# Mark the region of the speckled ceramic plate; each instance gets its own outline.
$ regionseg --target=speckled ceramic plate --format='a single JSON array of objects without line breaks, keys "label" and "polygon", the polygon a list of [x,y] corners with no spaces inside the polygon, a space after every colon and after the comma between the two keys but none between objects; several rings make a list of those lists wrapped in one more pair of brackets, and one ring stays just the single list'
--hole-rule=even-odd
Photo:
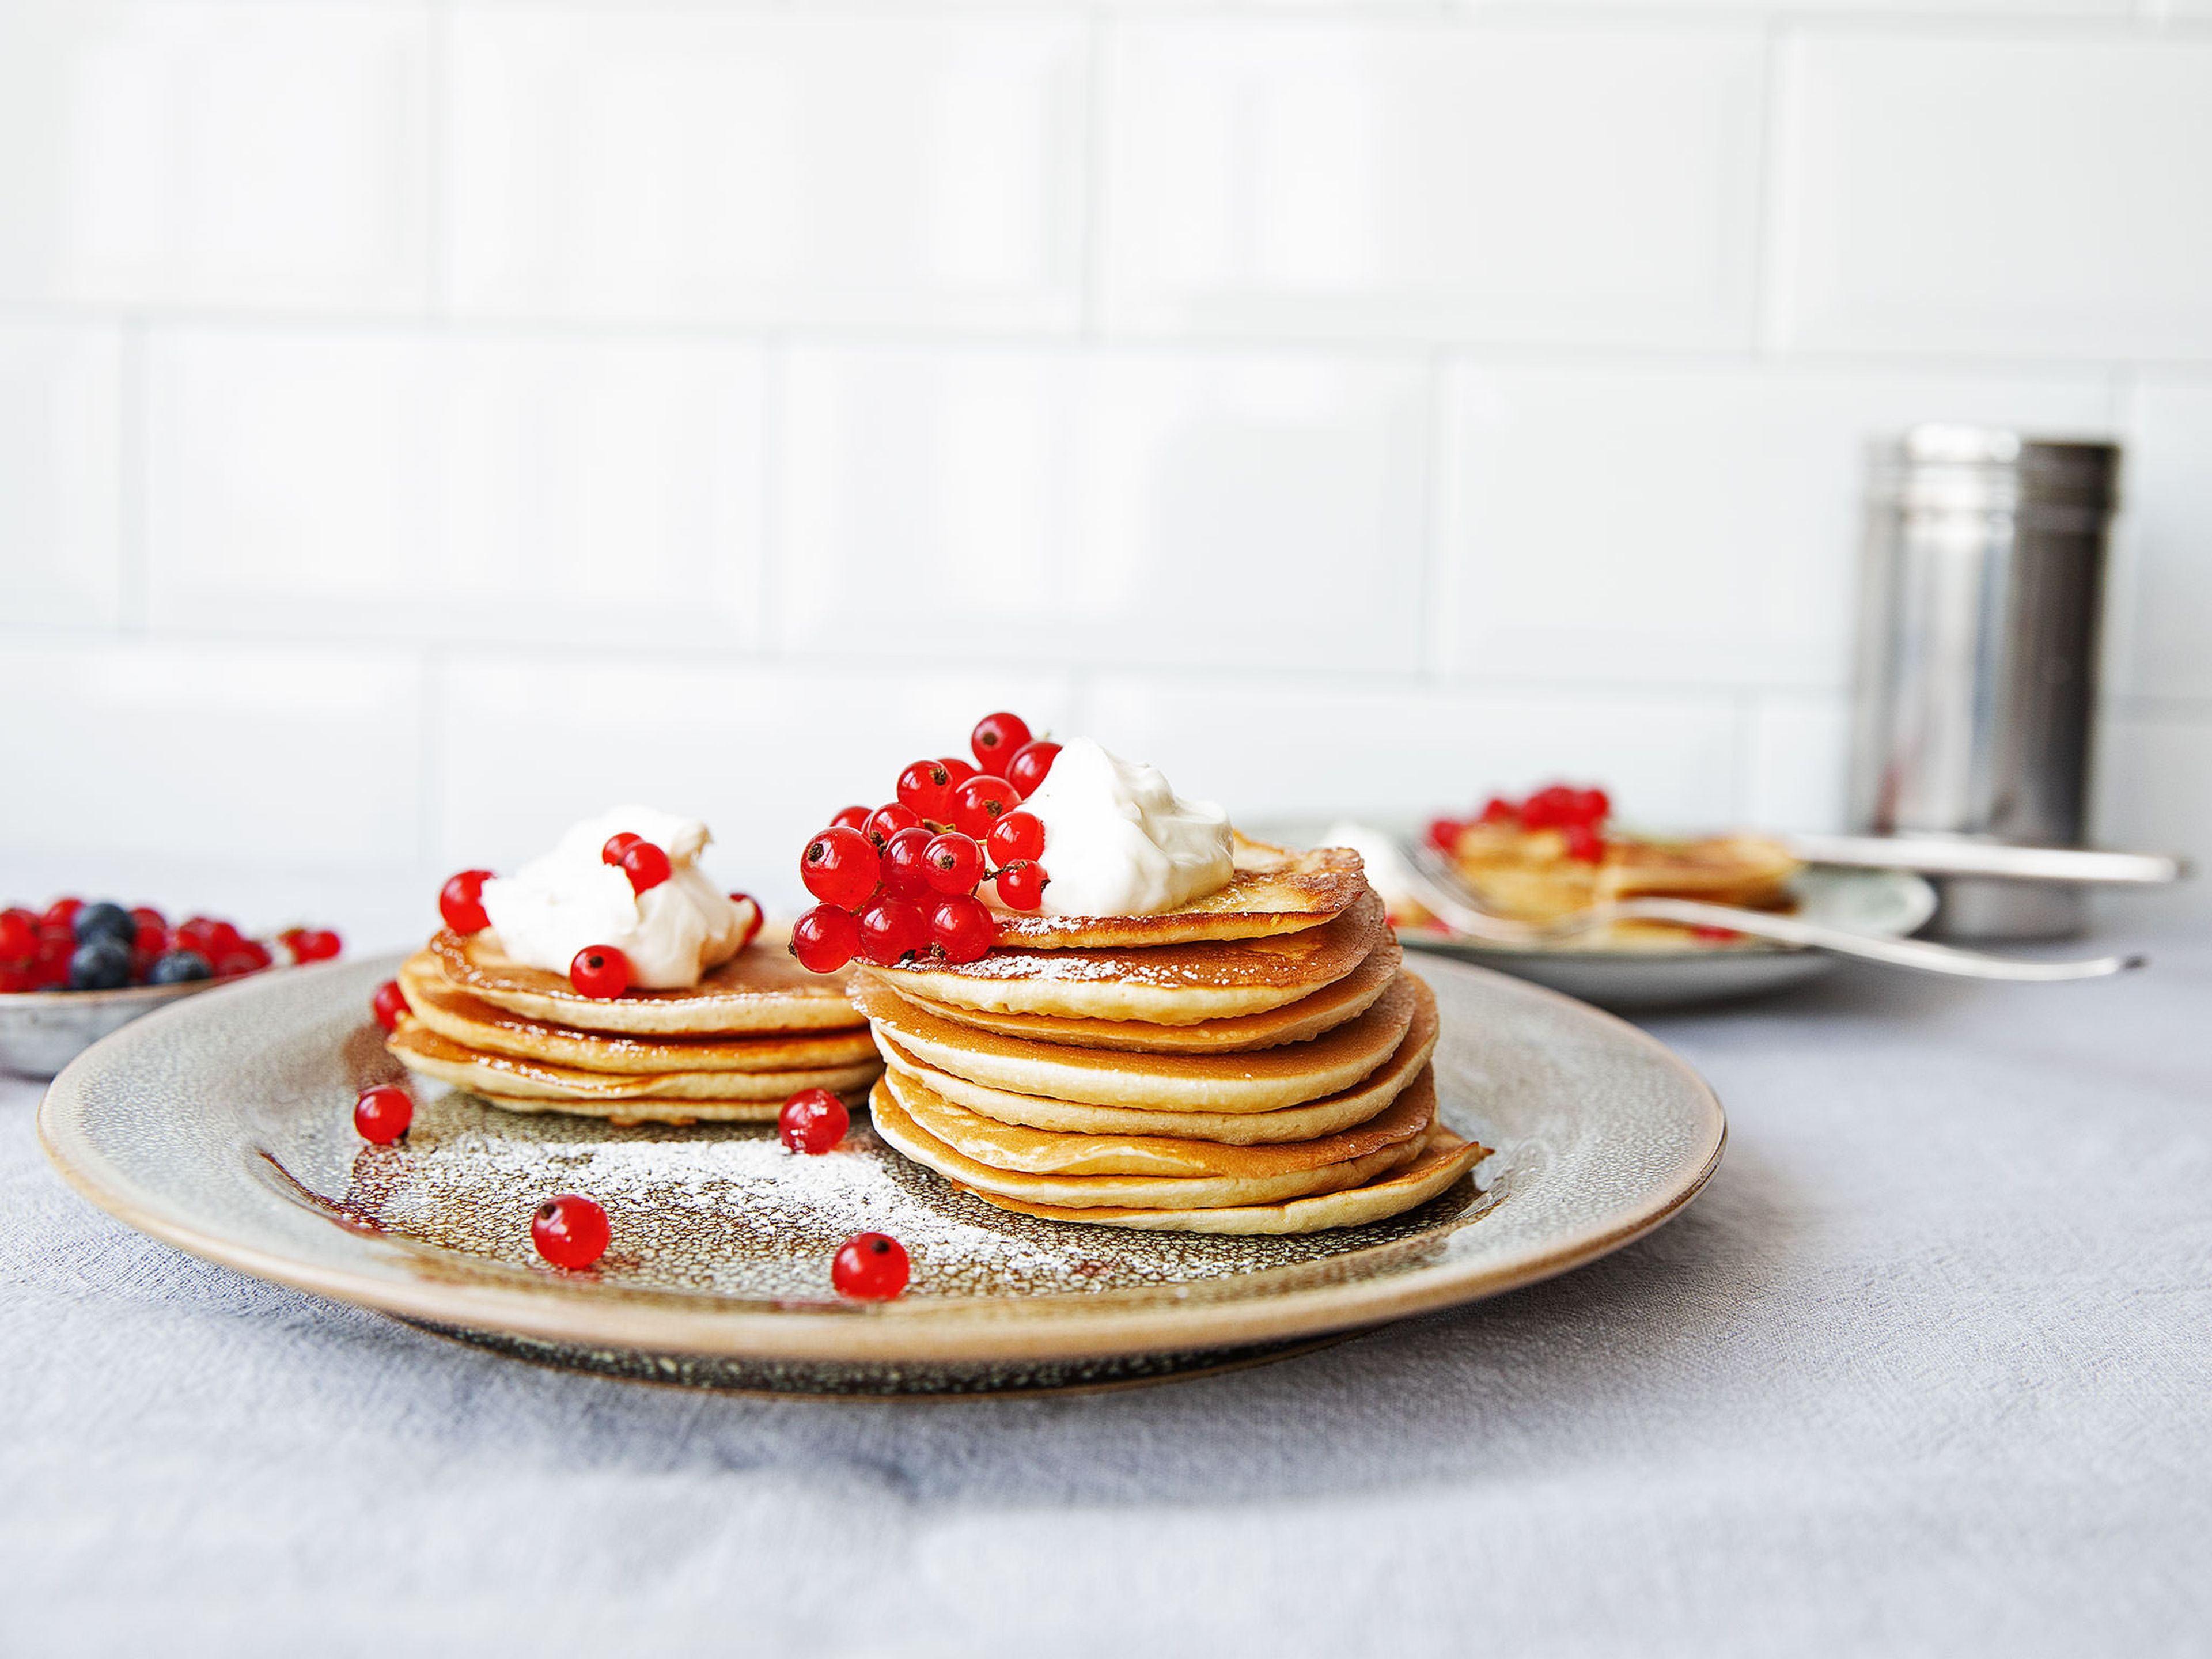
[{"label": "speckled ceramic plate", "polygon": [[[1718,1163],[1725,1130],[1718,1102],[1692,1071],[1645,1034],[1550,992],[1456,963],[1424,964],[1443,1015],[1437,1078],[1445,1120],[1498,1151],[1469,1179],[1413,1213],[1369,1226],[1289,1239],[1164,1235],[1036,1220],[994,1209],[887,1150],[860,1122],[840,1151],[813,1159],[786,1154],[766,1127],[615,1128],[597,1121],[509,1115],[461,1093],[424,1092],[410,1136],[388,1149],[366,1146],[349,1124],[357,1089],[399,1077],[368,1015],[368,994],[396,960],[307,969],[217,989],[130,1025],[79,1057],[52,1084],[39,1116],[48,1154],[84,1195],[138,1230],[246,1273],[387,1312],[530,1358],[661,1381],[823,1394],[944,1393],[1112,1385],[1247,1363],[1389,1320],[1507,1291],[1593,1261],[1663,1222],[1690,1200]],[[615,1242],[597,1270],[563,1275],[536,1260],[526,1229],[533,1208],[558,1190],[587,1192],[609,1209]],[[888,1305],[844,1304],[830,1289],[829,1260],[844,1237],[873,1227],[901,1237],[915,1262],[911,1289]]]}]

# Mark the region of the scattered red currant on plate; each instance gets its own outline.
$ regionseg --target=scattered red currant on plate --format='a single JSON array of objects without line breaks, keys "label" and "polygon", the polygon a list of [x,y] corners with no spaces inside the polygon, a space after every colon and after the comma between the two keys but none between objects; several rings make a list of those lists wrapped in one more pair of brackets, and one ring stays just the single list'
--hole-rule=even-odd
[{"label": "scattered red currant on plate", "polygon": [[532,1243],[541,1256],[553,1266],[572,1272],[588,1268],[602,1256],[610,1243],[611,1231],[605,1212],[598,1203],[578,1194],[562,1194],[547,1201],[534,1212],[531,1226]]},{"label": "scattered red currant on plate", "polygon": [[800,875],[806,888],[818,901],[848,909],[856,908],[872,895],[881,878],[881,863],[877,848],[860,830],[835,825],[811,839],[801,854]]},{"label": "scattered red currant on plate", "polygon": [[851,912],[824,903],[808,910],[794,922],[789,950],[800,963],[811,972],[826,974],[843,968],[860,951],[860,921]]},{"label": "scattered red currant on plate", "polygon": [[728,895],[730,901],[739,910],[740,927],[739,951],[750,945],[761,932],[764,918],[763,908],[750,894],[733,892]]},{"label": "scattered red currant on plate", "polygon": [[469,934],[483,931],[489,927],[489,919],[481,902],[482,886],[494,873],[488,870],[472,869],[461,872],[450,878],[441,890],[439,901],[441,914],[447,927],[459,933]]},{"label": "scattered red currant on plate", "polygon": [[1033,913],[1041,908],[1042,890],[1050,878],[1042,866],[1030,860],[1018,860],[1002,867],[994,879],[1000,902],[1017,912]]},{"label": "scattered red currant on plate", "polygon": [[795,1092],[786,1103],[779,1114],[778,1132],[781,1144],[794,1153],[821,1154],[830,1152],[843,1139],[849,1127],[849,1114],[844,1103],[836,1094],[825,1089],[815,1088]]},{"label": "scattered red currant on plate", "polygon": [[592,945],[580,951],[572,960],[568,976],[573,988],[582,995],[599,1000],[611,1000],[622,996],[630,981],[630,963],[623,951],[611,945]]},{"label": "scattered red currant on plate", "polygon": [[336,933],[327,929],[296,930],[289,941],[295,963],[307,963],[332,959],[339,955],[343,947],[341,937]]},{"label": "scattered red currant on plate", "polygon": [[900,898],[883,897],[873,901],[859,916],[859,954],[873,965],[886,967],[896,965],[905,957],[927,950],[933,936],[929,920],[917,904]]},{"label": "scattered red currant on plate", "polygon": [[903,806],[896,801],[889,801],[868,814],[868,822],[860,833],[874,842],[878,852],[882,852],[885,844],[902,830],[918,830],[921,828],[921,815],[910,806]]},{"label": "scattered red currant on plate", "polygon": [[640,896],[669,880],[673,871],[667,854],[659,845],[640,839],[626,848],[622,856],[621,866],[630,884],[634,894]]},{"label": "scattered red currant on plate", "polygon": [[938,760],[921,760],[912,763],[900,774],[896,787],[897,801],[925,822],[946,823],[951,818],[951,796],[953,781],[948,769]]},{"label": "scattered red currant on plate", "polygon": [[926,858],[927,849],[934,837],[927,828],[916,827],[900,830],[884,845],[879,862],[882,884],[890,897],[917,901],[933,893]]},{"label": "scattered red currant on plate", "polygon": [[1042,822],[1030,813],[1015,810],[1000,817],[989,830],[986,847],[994,863],[1003,865],[1023,860],[1034,860],[1042,855],[1045,843],[1045,832]]},{"label": "scattered red currant on plate", "polygon": [[935,906],[929,918],[929,935],[950,962],[956,963],[973,962],[986,955],[998,941],[998,925],[989,910],[973,896],[945,897]]},{"label": "scattered red currant on plate", "polygon": [[931,839],[924,848],[923,861],[928,884],[936,893],[945,895],[972,895],[985,870],[982,849],[974,838],[957,831],[943,833]]},{"label": "scattered red currant on plate", "polygon": [[397,981],[388,980],[379,986],[372,999],[372,1011],[378,1024],[388,1032],[396,1030],[401,1016],[409,1011],[404,994]]},{"label": "scattered red currant on plate", "polygon": [[970,747],[982,772],[1003,775],[1005,767],[1012,757],[1032,741],[1030,727],[1018,715],[1000,712],[985,715],[971,731]]},{"label": "scattered red currant on plate", "polygon": [[856,1300],[888,1300],[896,1297],[906,1289],[911,1274],[908,1254],[896,1239],[882,1232],[866,1232],[848,1240],[835,1255],[831,1273],[833,1285],[840,1294]]},{"label": "scattered red currant on plate", "polygon": [[396,1085],[384,1085],[362,1090],[354,1109],[354,1122],[358,1133],[373,1145],[390,1145],[406,1133],[411,1123],[414,1104],[410,1094]]},{"label": "scattered red currant on plate", "polygon": [[1033,794],[1047,778],[1061,746],[1043,739],[1026,744],[1007,763],[1006,777],[1023,799]]},{"label": "scattered red currant on plate", "polygon": [[998,820],[1016,807],[1020,798],[1008,780],[987,773],[966,781],[953,792],[951,816],[953,825],[964,833],[979,839],[987,836]]}]

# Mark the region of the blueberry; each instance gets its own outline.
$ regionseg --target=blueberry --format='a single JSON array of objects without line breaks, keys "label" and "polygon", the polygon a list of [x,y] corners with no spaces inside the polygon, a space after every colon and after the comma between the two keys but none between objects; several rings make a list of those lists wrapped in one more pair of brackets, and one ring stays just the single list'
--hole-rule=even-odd
[{"label": "blueberry", "polygon": [[131,980],[132,957],[129,945],[110,939],[97,937],[78,946],[70,960],[68,985],[71,990],[102,990],[125,988]]},{"label": "blueberry", "polygon": [[110,939],[129,949],[136,937],[137,923],[125,908],[109,901],[85,904],[74,916],[74,934],[80,947],[100,939]]},{"label": "blueberry", "polygon": [[175,949],[164,953],[153,963],[147,975],[148,984],[163,985],[204,980],[212,976],[212,967],[208,958],[199,951],[190,949]]}]

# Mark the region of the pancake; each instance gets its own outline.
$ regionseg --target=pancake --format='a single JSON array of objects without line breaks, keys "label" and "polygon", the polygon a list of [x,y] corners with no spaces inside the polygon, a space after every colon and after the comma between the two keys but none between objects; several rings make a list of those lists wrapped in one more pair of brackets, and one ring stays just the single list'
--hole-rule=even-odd
[{"label": "pancake", "polygon": [[614,1074],[473,1050],[433,1032],[419,1020],[407,1018],[386,1038],[386,1048],[410,1070],[483,1094],[564,1101],[785,1101],[794,1091],[817,1087],[847,1092],[864,1086],[880,1067],[873,1060],[863,1064],[769,1073],[684,1072],[652,1074]]},{"label": "pancake", "polygon": [[[1351,975],[1291,1004],[1255,1013],[1176,1026],[1138,1021],[1073,1018],[1030,1014],[1000,1013],[911,998],[915,1006],[937,1017],[1003,1036],[1084,1048],[1178,1053],[1222,1053],[1249,1051],[1308,1040],[1366,1011],[1397,976],[1403,954],[1395,936],[1383,938]],[[856,973],[856,981],[873,971],[864,968]]]},{"label": "pancake", "polygon": [[1389,991],[1365,1013],[1306,1043],[1247,1053],[1190,1055],[1088,1050],[1001,1037],[931,1017],[872,980],[860,982],[854,993],[882,1038],[933,1069],[1010,1093],[1112,1107],[1184,1111],[1259,1113],[1304,1103],[1350,1089],[1383,1066],[1403,1042],[1419,1006],[1433,1010],[1433,997],[1423,982],[1402,972]]},{"label": "pancake", "polygon": [[603,1102],[559,1100],[499,1095],[478,1091],[479,1097],[504,1110],[526,1115],[548,1113],[600,1118],[619,1128],[649,1123],[685,1127],[701,1122],[774,1122],[781,1113],[781,1101]]},{"label": "pancake", "polygon": [[[1620,835],[1607,838],[1595,862],[1569,857],[1565,836],[1557,830],[1525,830],[1511,823],[1475,823],[1462,828],[1454,842],[1451,859],[1459,876],[1487,908],[1500,915],[1537,922],[1550,921],[1596,905],[1644,896],[1672,896],[1753,909],[1795,908],[1787,884],[1802,866],[1784,845],[1763,836],[1735,835],[1691,839],[1662,839]],[[1677,936],[1689,931],[1659,924]]]},{"label": "pancake", "polygon": [[1002,1123],[1070,1133],[1181,1137],[1236,1146],[1255,1146],[1311,1139],[1367,1122],[1388,1107],[1417,1077],[1433,1053],[1438,1032],[1433,1002],[1417,1005],[1413,1024],[1389,1061],[1352,1089],[1305,1104],[1258,1113],[1184,1113],[1065,1102],[990,1088],[928,1066],[899,1048],[892,1038],[879,1033],[884,1054],[895,1077],[912,1077],[946,1100]]},{"label": "pancake", "polygon": [[1295,852],[1249,841],[1239,835],[1234,839],[1233,855],[1237,872],[1224,887],[1176,911],[1139,916],[1082,917],[1001,915],[1001,937],[1006,942],[1032,949],[1116,949],[1232,940],[1297,932],[1326,922],[1356,902],[1366,885],[1358,854],[1341,847]]},{"label": "pancake", "polygon": [[715,1037],[653,1038],[582,1031],[524,1018],[459,990],[441,975],[436,957],[425,951],[403,964],[397,976],[411,1012],[430,1030],[468,1048],[605,1073],[649,1074],[678,1072],[782,1072],[864,1064],[876,1053],[866,1029]]},{"label": "pancake", "polygon": [[846,998],[845,975],[812,975],[789,956],[781,930],[771,930],[702,977],[697,987],[678,990],[632,990],[613,1000],[588,998],[575,990],[565,975],[513,963],[481,934],[464,936],[442,929],[429,943],[446,979],[460,990],[524,1018],[594,1032],[667,1036],[848,1028],[860,1023]]},{"label": "pancake", "polygon": [[[1128,1208],[1207,1208],[1263,1204],[1360,1185],[1418,1156],[1424,1139],[1419,1134],[1340,1163],[1267,1175],[1176,1176],[1037,1175],[999,1170],[966,1156],[926,1131],[898,1103],[887,1080],[879,1080],[870,1097],[870,1111],[877,1135],[902,1153],[973,1190],[1077,1210],[1104,1206]],[[1433,1116],[1433,1089],[1407,1090],[1408,1109]]]},{"label": "pancake", "polygon": [[1434,1112],[1403,1088],[1366,1121],[1334,1133],[1295,1141],[1243,1145],[1141,1133],[1061,1133],[1006,1123],[960,1105],[912,1073],[894,1066],[884,1081],[902,1110],[924,1131],[955,1152],[999,1171],[1037,1175],[1266,1177],[1341,1164],[1425,1134]]},{"label": "pancake", "polygon": [[1137,949],[1047,951],[996,949],[970,963],[872,969],[870,974],[908,997],[991,1012],[1184,1025],[1282,1007],[1348,976],[1389,933],[1381,899],[1369,891],[1341,915],[1325,924],[1281,936]]},{"label": "pancake", "polygon": [[1438,1125],[1414,1160],[1362,1186],[1276,1204],[1200,1209],[1078,1208],[1036,1204],[969,1188],[975,1196],[1001,1209],[1042,1218],[1154,1231],[1253,1236],[1305,1234],[1374,1222],[1406,1212],[1443,1194],[1491,1152]]}]

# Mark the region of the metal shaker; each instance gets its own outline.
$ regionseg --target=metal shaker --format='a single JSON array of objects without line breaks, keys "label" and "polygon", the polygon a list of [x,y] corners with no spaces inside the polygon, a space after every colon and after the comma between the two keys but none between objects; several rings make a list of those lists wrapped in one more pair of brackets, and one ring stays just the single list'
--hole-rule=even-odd
[{"label": "metal shaker", "polygon": [[[2094,695],[2109,529],[2121,456],[2113,444],[2036,441],[2002,429],[1929,425],[1871,450],[1849,803],[1855,829],[1880,835],[1966,837],[2057,847],[2081,846],[2086,830]],[[1964,939],[2053,939],[2080,932],[2087,917],[2081,890],[2062,884],[1945,878],[1931,931]]]}]

